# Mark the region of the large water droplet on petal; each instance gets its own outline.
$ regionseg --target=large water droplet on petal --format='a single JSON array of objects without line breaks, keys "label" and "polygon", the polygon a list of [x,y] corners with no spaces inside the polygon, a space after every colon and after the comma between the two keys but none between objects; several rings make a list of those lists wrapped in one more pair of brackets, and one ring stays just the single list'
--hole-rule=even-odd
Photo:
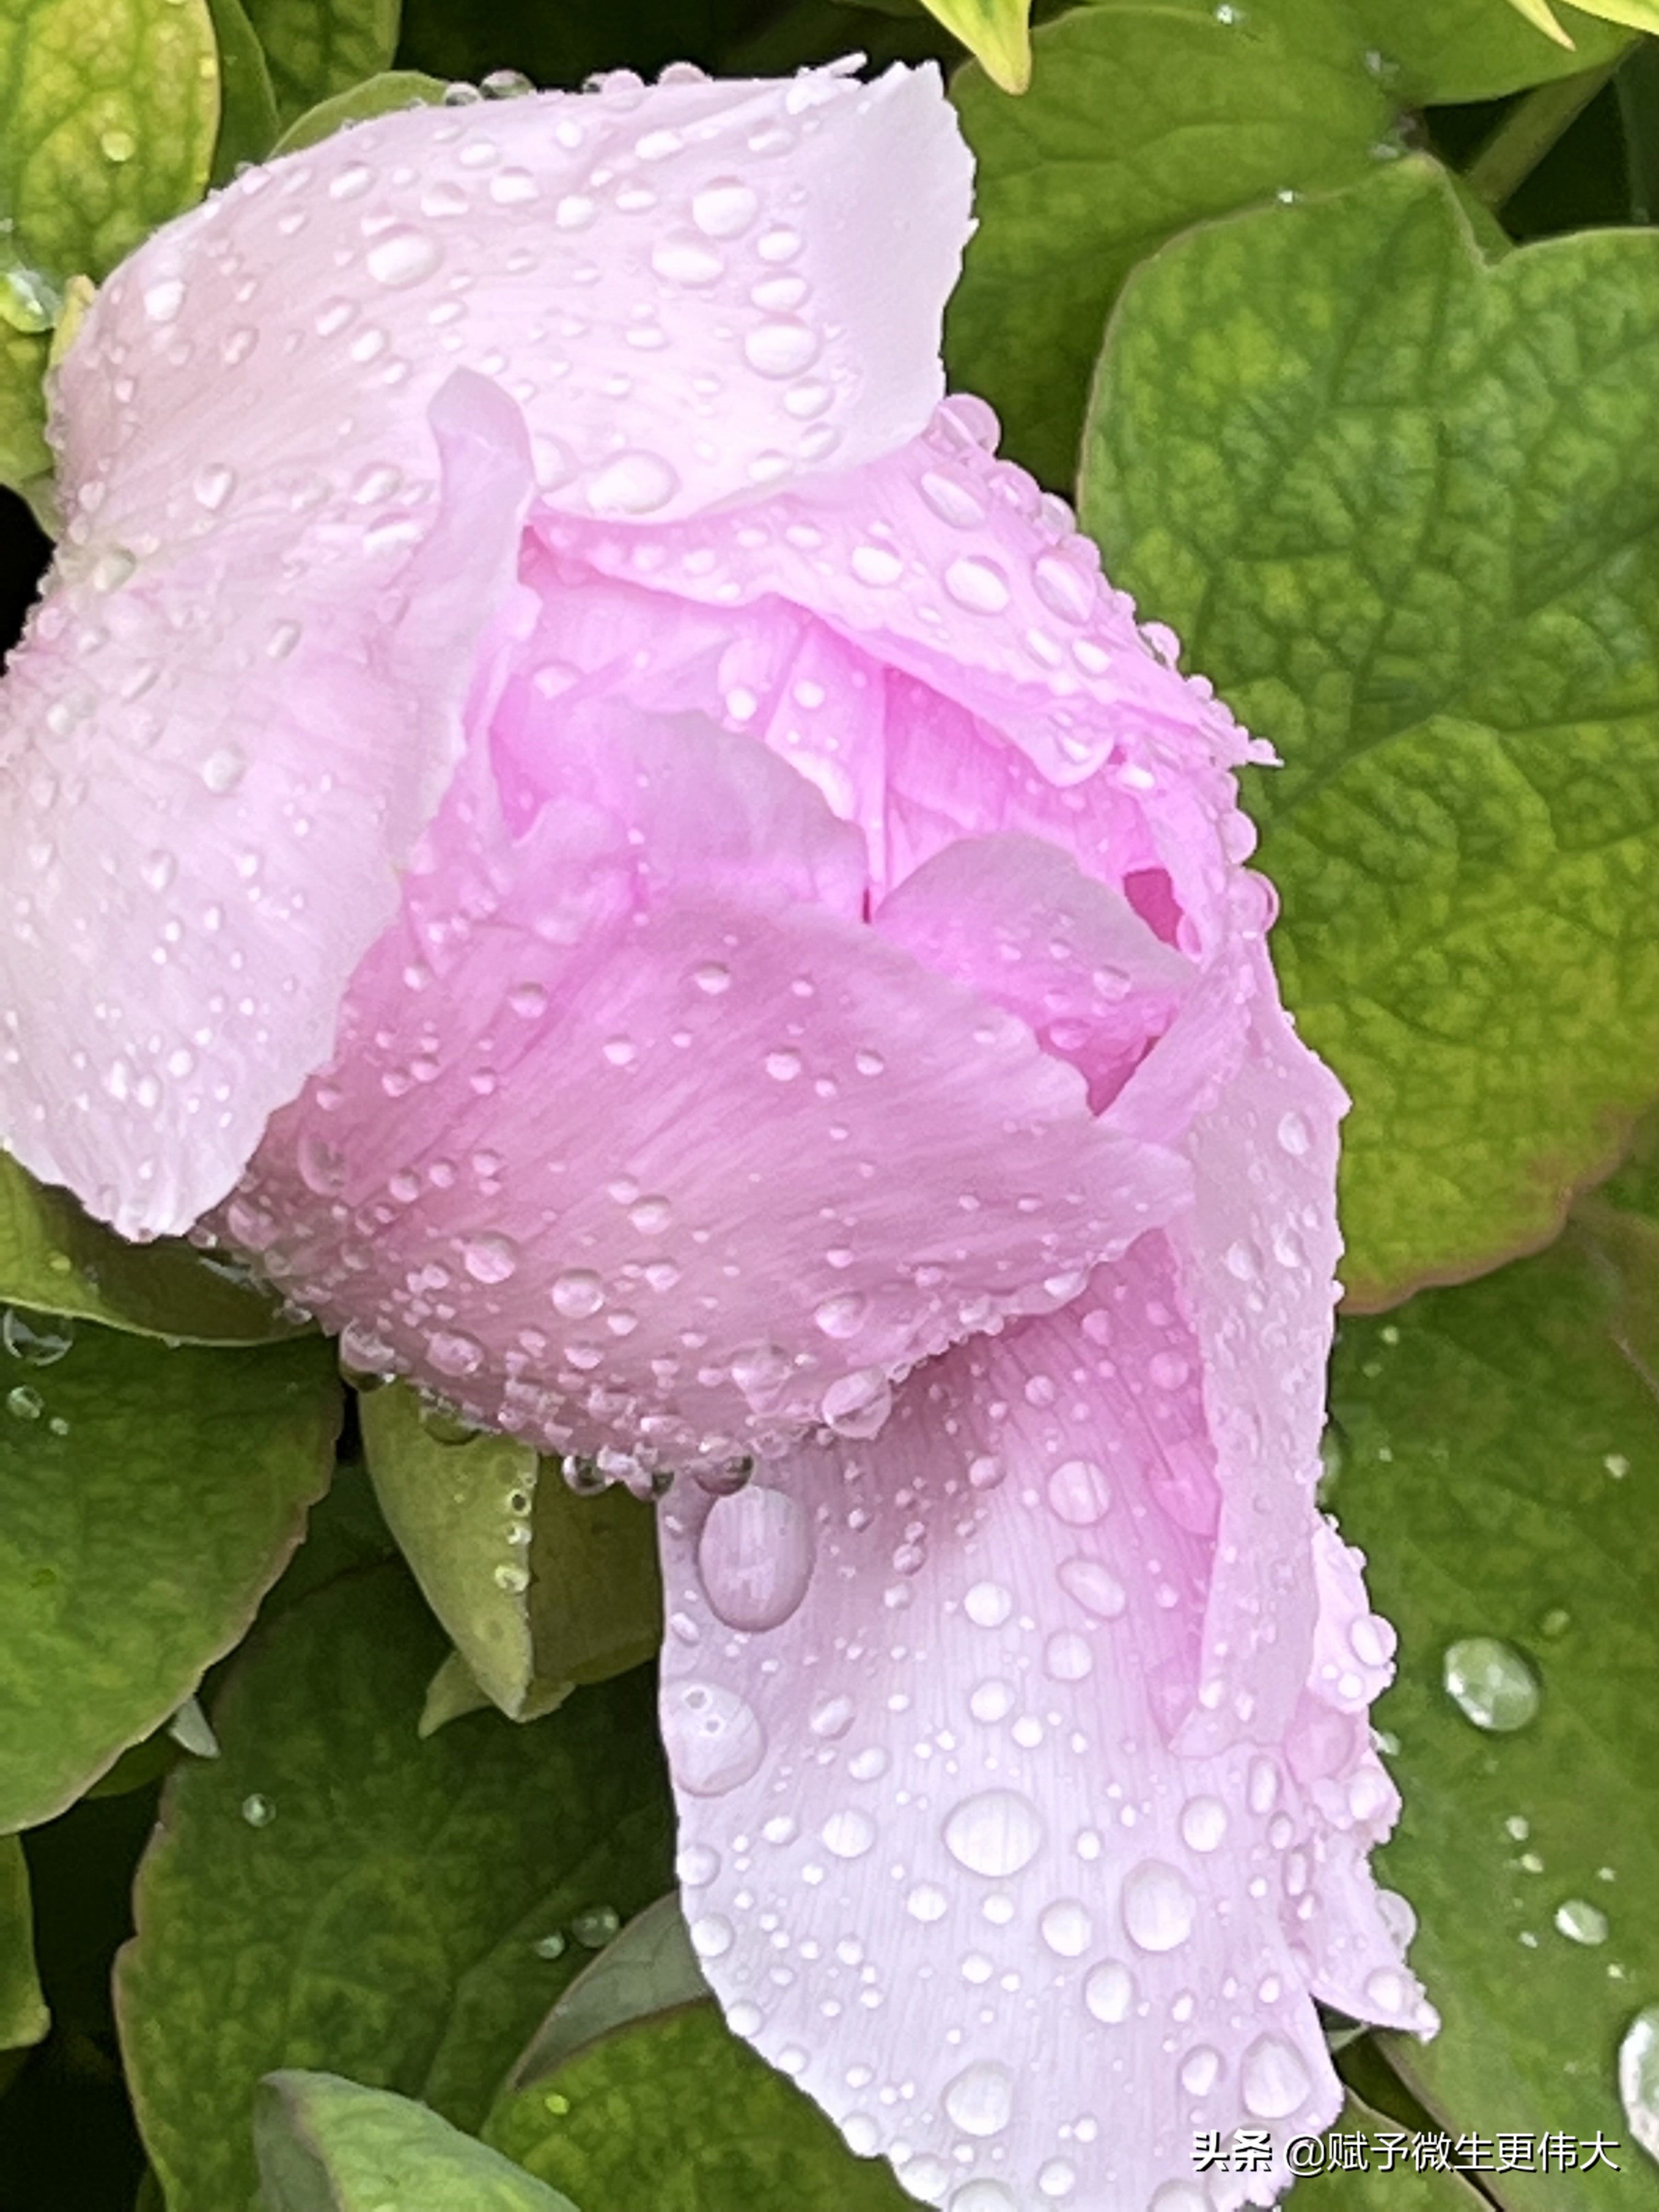
[{"label": "large water droplet on petal", "polygon": [[1538,1680],[1525,1658],[1512,1646],[1498,1638],[1482,1636],[1462,1639],[1450,1645],[1444,1654],[1443,1678],[1446,1690],[1466,1717],[1479,1728],[1493,1732],[1511,1733],[1526,1726],[1538,1712],[1541,1695]]},{"label": "large water droplet on petal", "polygon": [[726,1626],[753,1633],[776,1627],[796,1611],[806,1594],[812,1570],[814,1550],[812,1527],[808,1514],[795,1499],[781,1491],[756,1484],[715,1501],[704,1524],[697,1553],[699,1571],[711,1608]]},{"label": "large water droplet on petal", "polygon": [[468,1274],[481,1284],[494,1285],[507,1280],[514,1274],[518,1262],[518,1248],[512,1239],[501,1234],[483,1234],[467,1240],[462,1249],[463,1264]]},{"label": "large water droplet on petal", "polygon": [[1654,2158],[1659,2160],[1659,2004],[1647,2007],[1632,2020],[1620,2043],[1617,2081],[1626,2120],[1637,2142]]},{"label": "large water droplet on petal", "polygon": [[1125,1611],[1127,1597],[1121,1583],[1101,1562],[1078,1555],[1063,1562],[1057,1573],[1062,1589],[1092,1613],[1103,1619],[1116,1619]]},{"label": "large water droplet on petal", "polygon": [[1244,2103],[1252,2113],[1263,2119],[1276,2120],[1288,2117],[1305,2101],[1311,2086],[1308,2072],[1301,2056],[1291,2045],[1274,2036],[1262,2036],[1249,2046],[1241,2063],[1240,2078]]},{"label": "large water droplet on petal", "polygon": [[691,221],[705,236],[726,240],[741,235],[754,222],[760,208],[757,196],[750,186],[735,178],[714,179],[692,196]]},{"label": "large water droplet on petal", "polygon": [[1178,1948],[1190,1935],[1196,1912],[1196,1901],[1189,1883],[1178,1870],[1163,1861],[1150,1860],[1140,1863],[1124,1879],[1121,1898],[1121,1912],[1126,1930],[1139,1948],[1150,1953],[1162,1953]]},{"label": "large water droplet on petal", "polygon": [[1065,1462],[1049,1477],[1047,1493],[1050,1509],[1061,1521],[1071,1526],[1089,1526],[1099,1521],[1109,1509],[1110,1492],[1103,1471],[1092,1461],[1076,1459]]},{"label": "large water droplet on petal", "polygon": [[1134,2002],[1135,1988],[1133,1975],[1124,1963],[1113,1960],[1102,1962],[1091,1970],[1084,1987],[1085,2003],[1091,2016],[1103,2024],[1118,2024],[1126,2019]]},{"label": "large water droplet on petal", "polygon": [[691,1680],[669,1687],[662,1695],[661,1715],[664,1741],[676,1780],[683,1790],[696,1796],[720,1796],[753,1777],[765,1752],[765,1736],[759,1717],[738,1694],[717,1684]]},{"label": "large water droplet on petal", "polygon": [[1010,2069],[994,2061],[982,2061],[969,2066],[949,2083],[944,2094],[945,2110],[953,2125],[969,2136],[983,2138],[997,2135],[1006,2128],[1012,2114],[1014,2081]]},{"label": "large water droplet on petal", "polygon": [[588,502],[595,514],[628,517],[656,513],[673,497],[680,483],[676,471],[660,454],[636,448],[618,453],[600,467],[588,485]]},{"label": "large water droplet on petal", "polygon": [[410,287],[433,273],[441,259],[441,248],[434,239],[410,225],[398,225],[382,234],[368,249],[365,260],[369,274],[376,282],[392,289]]},{"label": "large water droplet on petal", "polygon": [[1040,1815],[1029,1799],[1013,1790],[998,1789],[980,1793],[959,1803],[945,1822],[944,1839],[953,1857],[967,1870],[990,1879],[1001,1879],[1018,1873],[1030,1863],[1041,1847],[1044,1832]]}]

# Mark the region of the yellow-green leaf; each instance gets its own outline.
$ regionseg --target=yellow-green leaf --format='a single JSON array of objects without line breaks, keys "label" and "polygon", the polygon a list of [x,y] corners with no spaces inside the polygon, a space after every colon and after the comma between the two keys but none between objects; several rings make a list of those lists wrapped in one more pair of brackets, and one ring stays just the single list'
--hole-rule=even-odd
[{"label": "yellow-green leaf", "polygon": [[[1644,32],[1659,33],[1659,0],[1576,0],[1576,5],[1584,14]],[[1556,17],[1547,0],[1510,0],[1510,4],[1535,26],[1564,46],[1571,47],[1575,42]]]},{"label": "yellow-green leaf", "polygon": [[929,11],[965,45],[995,84],[1006,93],[1021,94],[1028,88],[1032,73],[1030,27],[1030,0],[923,0]]}]

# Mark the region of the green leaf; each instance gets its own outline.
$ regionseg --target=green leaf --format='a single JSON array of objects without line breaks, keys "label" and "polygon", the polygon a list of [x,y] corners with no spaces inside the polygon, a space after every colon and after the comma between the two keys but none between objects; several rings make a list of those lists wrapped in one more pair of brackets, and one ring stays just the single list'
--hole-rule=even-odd
[{"label": "green leaf", "polygon": [[389,67],[397,45],[401,0],[243,0],[248,16],[264,51],[279,118],[285,126],[317,104],[347,91]]},{"label": "green leaf", "polygon": [[0,1832],[32,1825],[58,1813],[127,1746],[150,1734],[196,1688],[206,1668],[237,1642],[302,1532],[306,1507],[325,1486],[340,1405],[330,1347],[316,1340],[255,1350],[173,1349],[81,1323],[65,1350],[69,1323],[31,1340],[0,1394]]},{"label": "green leaf", "polygon": [[351,124],[417,106],[441,104],[447,88],[443,82],[414,70],[386,71],[317,104],[301,114],[283,133],[275,151],[283,155],[317,143]]},{"label": "green leaf", "polygon": [[580,2050],[638,2019],[708,1998],[711,1993],[691,1943],[678,1892],[672,1892],[640,1912],[560,1997],[514,2067],[502,2095],[509,2096],[543,2080]]},{"label": "green leaf", "polygon": [[1383,58],[1382,80],[1399,100],[1413,105],[1482,101],[1576,72],[1613,58],[1629,40],[1626,32],[1563,5],[1556,20],[1571,28],[1573,45],[1565,45],[1541,25],[1497,0],[1351,0],[1362,40]]},{"label": "green leaf", "polygon": [[[1655,0],[1579,0],[1579,6],[1587,15],[1616,25],[1649,33],[1659,32],[1659,6]],[[1572,46],[1577,40],[1565,27],[1547,0],[1511,0],[1511,4],[1522,15],[1562,46]],[[1562,13],[1570,15],[1572,11],[1563,9]]]},{"label": "green leaf", "polygon": [[[1488,2200],[1456,2172],[1414,2169],[1407,2130],[1351,2095],[1334,2130],[1324,2136],[1325,2158],[1331,2160],[1333,2136],[1364,2138],[1364,2168],[1328,2166],[1319,2176],[1296,2183],[1285,2202],[1289,2212],[1486,2212]],[[1391,2139],[1395,2148],[1386,2154],[1376,2148],[1379,2139]]]},{"label": "green leaf", "polygon": [[626,64],[649,79],[674,61],[690,60],[717,73],[727,69],[726,51],[770,10],[758,0],[557,0],[557,4],[507,9],[497,0],[405,0],[398,60],[405,67],[430,72],[442,80],[477,82],[505,68],[522,72],[538,84],[575,89],[593,72]]},{"label": "green leaf", "polygon": [[210,180],[216,186],[231,179],[240,164],[262,161],[270,153],[278,134],[278,118],[265,56],[240,0],[207,0],[217,43],[222,108]]},{"label": "green leaf", "polygon": [[320,2068],[424,2100],[458,2126],[475,2126],[520,2048],[587,1954],[586,1949],[667,1886],[672,1818],[656,1738],[652,1679],[642,1672],[578,1693],[555,1716],[522,1727],[487,1713],[457,1720],[423,1742],[416,1733],[424,1684],[443,1652],[443,1638],[402,1570],[382,1567],[332,1583],[261,1630],[240,1657],[213,1713],[222,1757],[175,1770],[136,1891],[139,1934],[118,1968],[118,2004],[135,2106],[171,2212],[220,2212],[246,2203],[253,2179],[246,2123],[255,2081],[276,2067]]},{"label": "green leaf", "polygon": [[[54,458],[45,440],[46,407],[43,386],[50,341],[43,330],[16,330],[7,325],[0,330],[0,482],[19,490],[39,481],[50,481]],[[0,274],[0,315],[3,315],[5,300],[11,296],[4,274]],[[37,320],[24,309],[25,320]]]},{"label": "green leaf", "polygon": [[164,1238],[143,1245],[131,1244],[89,1218],[69,1192],[38,1183],[9,1157],[0,1153],[0,1302],[28,1306],[45,1312],[93,1320],[114,1328],[178,1341],[227,1345],[259,1343],[296,1335],[301,1325],[284,1320],[269,1296],[179,1239]]},{"label": "green leaf", "polygon": [[503,1711],[518,1719],[548,1711],[569,1683],[603,1680],[649,1658],[660,1644],[663,1605],[653,1511],[620,1486],[579,1498],[532,1448],[502,1436],[467,1432],[404,1384],[394,1384],[364,1395],[360,1408],[366,1456],[385,1516],[430,1603],[477,1684]]},{"label": "green leaf", "polygon": [[216,49],[204,0],[12,0],[0,13],[0,214],[13,275],[0,277],[0,307],[22,287],[40,287],[60,299],[69,276],[83,272],[99,280],[155,228],[198,201],[207,184],[220,110]]},{"label": "green leaf", "polygon": [[[1659,1262],[1572,1230],[1553,1250],[1463,1287],[1423,1293],[1388,1321],[1345,1323],[1333,1373],[1333,1405],[1346,1447],[1331,1498],[1346,1536],[1368,1552],[1372,1600],[1401,1629],[1400,1679],[1376,1717],[1395,1739],[1406,1814],[1377,1870],[1415,1905],[1421,1926],[1413,1960],[1445,2021],[1434,2042],[1380,2037],[1400,2075],[1451,2130],[1510,2128],[1623,2140],[1622,2179],[1597,2170],[1492,2175],[1488,2185],[1510,2212],[1588,2212],[1659,2205],[1659,2174],[1634,2144],[1616,2091],[1617,2049],[1632,2018],[1659,1990],[1659,1633],[1651,1572],[1659,1552],[1659,1414],[1645,1376],[1626,1353],[1632,1311],[1659,1312]],[[1474,1724],[1463,1708],[1522,1724],[1504,1730]],[[1464,1706],[1445,1687],[1449,1663]]]},{"label": "green leaf", "polygon": [[47,2033],[51,2021],[35,1963],[33,1913],[27,1869],[20,1841],[14,1836],[0,1837],[0,2052],[38,2043]]},{"label": "green leaf", "polygon": [[1345,1132],[1342,1198],[1350,1298],[1363,1307],[1477,1270],[1553,1234],[1573,1187],[1604,1171],[1659,1066],[1659,958],[1649,881],[1659,844],[1659,675],[1651,612],[1659,587],[1659,386],[1632,368],[1659,338],[1659,236],[1634,232],[1579,234],[1482,263],[1443,177],[1415,160],[1324,203],[1247,216],[1180,240],[1136,278],[1116,316],[1093,399],[1082,509],[1115,579],[1186,636],[1188,665],[1204,671],[1287,765],[1247,774],[1247,801],[1263,830],[1260,860],[1284,900],[1273,946],[1289,1004],[1355,1097]]},{"label": "green leaf", "polygon": [[568,2201],[418,2103],[329,2075],[284,2069],[270,2076],[256,2091],[252,2133],[267,2212],[385,2212],[389,2204],[406,2203],[423,2212],[575,2212]]},{"label": "green leaf", "polygon": [[1003,416],[1007,449],[1045,482],[1063,489],[1073,477],[1090,371],[1112,300],[1132,268],[1173,234],[1208,216],[1291,189],[1304,191],[1364,175],[1394,121],[1389,94],[1364,65],[1360,42],[1343,9],[1325,0],[1261,0],[1219,12],[1210,0],[1102,0],[1062,15],[1036,31],[1033,85],[1024,99],[1011,102],[973,65],[957,76],[951,91],[975,158],[979,223],[946,323],[951,383],[984,395]]},{"label": "green leaf", "polygon": [[1027,90],[1031,77],[1030,0],[924,0],[928,10],[966,46],[994,83],[1006,94],[1020,94]]},{"label": "green leaf", "polygon": [[571,2196],[585,2212],[908,2212],[915,2201],[898,2185],[886,2160],[856,2159],[816,2105],[728,2030],[713,2002],[701,2002],[640,2020],[578,2052],[547,2077],[504,2101],[489,2120],[485,2137],[534,2174]]}]

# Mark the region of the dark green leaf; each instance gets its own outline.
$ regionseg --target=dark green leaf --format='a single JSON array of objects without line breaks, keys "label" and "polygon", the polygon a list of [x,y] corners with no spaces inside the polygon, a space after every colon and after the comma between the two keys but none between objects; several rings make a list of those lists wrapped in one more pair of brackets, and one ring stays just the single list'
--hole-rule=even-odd
[{"label": "dark green leaf", "polygon": [[68,279],[77,272],[100,278],[154,228],[198,201],[207,183],[220,109],[216,49],[204,0],[11,0],[0,13],[0,208],[9,274],[0,268],[0,314],[13,324],[37,295],[55,313]]},{"label": "dark green leaf", "polygon": [[299,1325],[284,1320],[270,1296],[204,1256],[182,1240],[167,1238],[141,1245],[131,1244],[89,1218],[69,1192],[38,1183],[9,1158],[0,1154],[0,1301],[99,1322],[117,1328],[178,1340],[209,1344],[253,1344],[295,1335]]},{"label": "dark green leaf", "polygon": [[340,1400],[330,1347],[315,1340],[255,1350],[172,1349],[82,1322],[59,1357],[69,1323],[35,1340],[24,1360],[9,1358],[0,1404],[0,1831],[29,1826],[58,1813],[127,1746],[152,1733],[196,1687],[207,1667],[238,1641],[302,1531],[306,1508],[325,1486]]},{"label": "dark green leaf", "polygon": [[[1370,1553],[1371,1595],[1401,1631],[1400,1681],[1376,1712],[1395,1739],[1406,1814],[1378,1872],[1414,1905],[1422,1924],[1413,1960],[1445,2020],[1434,2042],[1384,2039],[1395,2069],[1450,2130],[1558,2131],[1621,2141],[1620,2168],[1483,2176],[1512,2212],[1590,2212],[1659,2205],[1659,2171],[1635,2145],[1615,2087],[1618,2047],[1632,2018],[1659,1987],[1659,1824],[1653,1811],[1659,1762],[1659,1624],[1653,1604],[1652,1561],[1659,1555],[1659,1414],[1645,1377],[1626,1354],[1632,1310],[1659,1312],[1659,1261],[1573,1231],[1555,1249],[1457,1290],[1425,1292],[1389,1321],[1346,1324],[1334,1370],[1333,1401],[1347,1452],[1331,1498],[1345,1534]],[[1477,1725],[1471,1713],[1521,1726]]]},{"label": "dark green leaf", "polygon": [[36,2043],[47,2033],[51,2021],[35,1963],[33,1912],[27,1869],[21,1844],[15,1836],[0,1837],[0,2051]]},{"label": "dark green leaf", "polygon": [[1411,104],[1479,102],[1580,71],[1612,58],[1629,42],[1629,32],[1564,5],[1556,13],[1575,43],[1564,47],[1500,0],[1352,0],[1352,11],[1362,40],[1383,58],[1382,80],[1397,99]]},{"label": "dark green leaf", "polygon": [[1632,368],[1659,340],[1659,237],[1634,232],[1582,235],[1482,262],[1442,175],[1414,161],[1323,203],[1258,212],[1180,240],[1135,280],[1117,313],[1094,394],[1083,508],[1115,578],[1186,636],[1188,665],[1204,671],[1287,765],[1248,774],[1248,802],[1264,830],[1260,860],[1284,899],[1273,948],[1288,1001],[1357,1101],[1346,1130],[1342,1191],[1350,1296],[1364,1305],[1474,1271],[1552,1235],[1574,1186],[1603,1170],[1659,1067],[1659,957],[1650,879],[1659,846],[1659,385]]},{"label": "dark green leaf", "polygon": [[472,2138],[461,2134],[424,2105],[328,2075],[289,2070],[275,2073],[258,2087],[254,2103],[254,2140],[266,2212],[386,2212],[387,2206],[406,2203],[422,2212],[575,2212],[568,2201]]},{"label": "dark green leaf", "polygon": [[262,161],[271,150],[279,131],[276,108],[264,54],[240,0],[208,0],[218,49],[221,94],[221,112],[210,180],[216,186],[233,178],[240,164]]},{"label": "dark green leaf", "polygon": [[392,1384],[360,1401],[366,1455],[385,1516],[430,1603],[479,1686],[510,1717],[534,1717],[571,1682],[599,1680],[641,1663],[660,1644],[663,1607],[653,1511],[620,1486],[579,1498],[532,1448],[503,1436],[471,1434],[429,1407],[407,1386]]},{"label": "dark green leaf", "polygon": [[915,2201],[898,2185],[886,2161],[855,2159],[819,2108],[727,2029],[714,2003],[704,2001],[640,2020],[576,2053],[547,2077],[506,2100],[491,2117],[485,2137],[539,2178],[568,2192],[585,2212],[908,2212]]},{"label": "dark green leaf", "polygon": [[255,2081],[279,2066],[321,2068],[422,2099],[463,2128],[476,2124],[517,2051],[595,1942],[666,1886],[672,1819],[656,1739],[652,1680],[642,1672],[576,1694],[557,1714],[524,1727],[474,1714],[423,1741],[415,1733],[423,1690],[445,1642],[403,1571],[385,1567],[336,1581],[262,1628],[240,1658],[213,1714],[222,1755],[177,1771],[167,1788],[161,1831],[137,1886],[139,1936],[123,1956],[118,1981],[124,2044],[144,2135],[172,2212],[219,2212],[245,2203],[253,2179],[246,2127]]},{"label": "dark green leaf", "polygon": [[399,25],[399,0],[242,0],[249,19],[264,51],[279,119],[286,126],[318,103],[340,94],[388,68],[397,44]]},{"label": "dark green leaf", "polygon": [[504,2095],[544,2080],[578,2051],[636,2020],[708,1998],[711,1994],[693,1948],[677,1891],[657,1900],[635,1918],[562,1994],[516,2064]]}]

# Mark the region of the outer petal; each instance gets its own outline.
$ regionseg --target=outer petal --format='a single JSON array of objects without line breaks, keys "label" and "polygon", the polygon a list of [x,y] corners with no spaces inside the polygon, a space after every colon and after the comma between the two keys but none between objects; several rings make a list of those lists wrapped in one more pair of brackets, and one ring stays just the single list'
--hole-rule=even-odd
[{"label": "outer petal", "polygon": [[[1310,1936],[1331,1880],[1349,1917],[1370,1888],[1362,1856],[1392,1805],[1367,1793],[1363,1830],[1346,1795],[1328,1811],[1278,1745],[1188,1756],[1165,1733],[1196,1676],[1217,1547],[1209,1444],[1166,1246],[1152,1236],[1064,1313],[1020,1322],[912,1376],[873,1444],[813,1443],[721,1499],[684,1485],[661,1510],[670,1625],[661,1698],[683,1826],[680,1870],[695,1942],[733,2025],[819,2099],[860,2152],[885,2151],[914,2194],[957,2212],[1190,2212],[1273,2197],[1288,2176],[1229,2177],[1209,2196],[1194,2182],[1193,2130],[1270,2126],[1277,2142],[1328,2123],[1340,2100],[1313,2006]],[[1353,2006],[1365,2016],[1421,2026],[1417,1990],[1395,1951],[1370,1949]],[[1281,1472],[1298,1510],[1303,1578],[1326,1539],[1306,1491]],[[1351,1787],[1374,1765],[1359,1729],[1346,1772],[1333,1760],[1322,1780]]]},{"label": "outer petal", "polygon": [[[88,467],[77,484],[84,517],[107,490],[108,526],[100,539],[76,526],[0,692],[0,861],[9,924],[0,936],[0,1137],[33,1173],[75,1191],[128,1235],[182,1230],[230,1186],[269,1114],[327,1053],[345,980],[396,907],[398,872],[461,753],[463,706],[491,683],[493,623],[513,605],[514,556],[531,486],[523,428],[509,401],[482,378],[462,372],[409,425],[435,495],[404,509],[370,447],[354,446],[355,491],[343,465],[316,481],[273,459],[237,501],[228,471],[185,465],[198,418],[186,411],[148,462],[163,480],[113,485]],[[154,529],[170,516],[173,539],[161,552]]]},{"label": "outer petal", "polygon": [[1081,1079],[970,984],[933,971],[862,921],[862,844],[807,781],[751,740],[568,690],[549,702],[515,683],[419,855],[399,920],[351,982],[335,1061],[276,1118],[222,1226],[297,1299],[340,1327],[357,1364],[410,1372],[482,1421],[500,1422],[611,1467],[700,1464],[783,1448],[810,1421],[868,1435],[884,1416],[890,1380],[970,1331],[1070,1297],[1089,1267],[1185,1201],[1187,1174],[1168,1148],[1108,1131],[1090,1114]]}]

